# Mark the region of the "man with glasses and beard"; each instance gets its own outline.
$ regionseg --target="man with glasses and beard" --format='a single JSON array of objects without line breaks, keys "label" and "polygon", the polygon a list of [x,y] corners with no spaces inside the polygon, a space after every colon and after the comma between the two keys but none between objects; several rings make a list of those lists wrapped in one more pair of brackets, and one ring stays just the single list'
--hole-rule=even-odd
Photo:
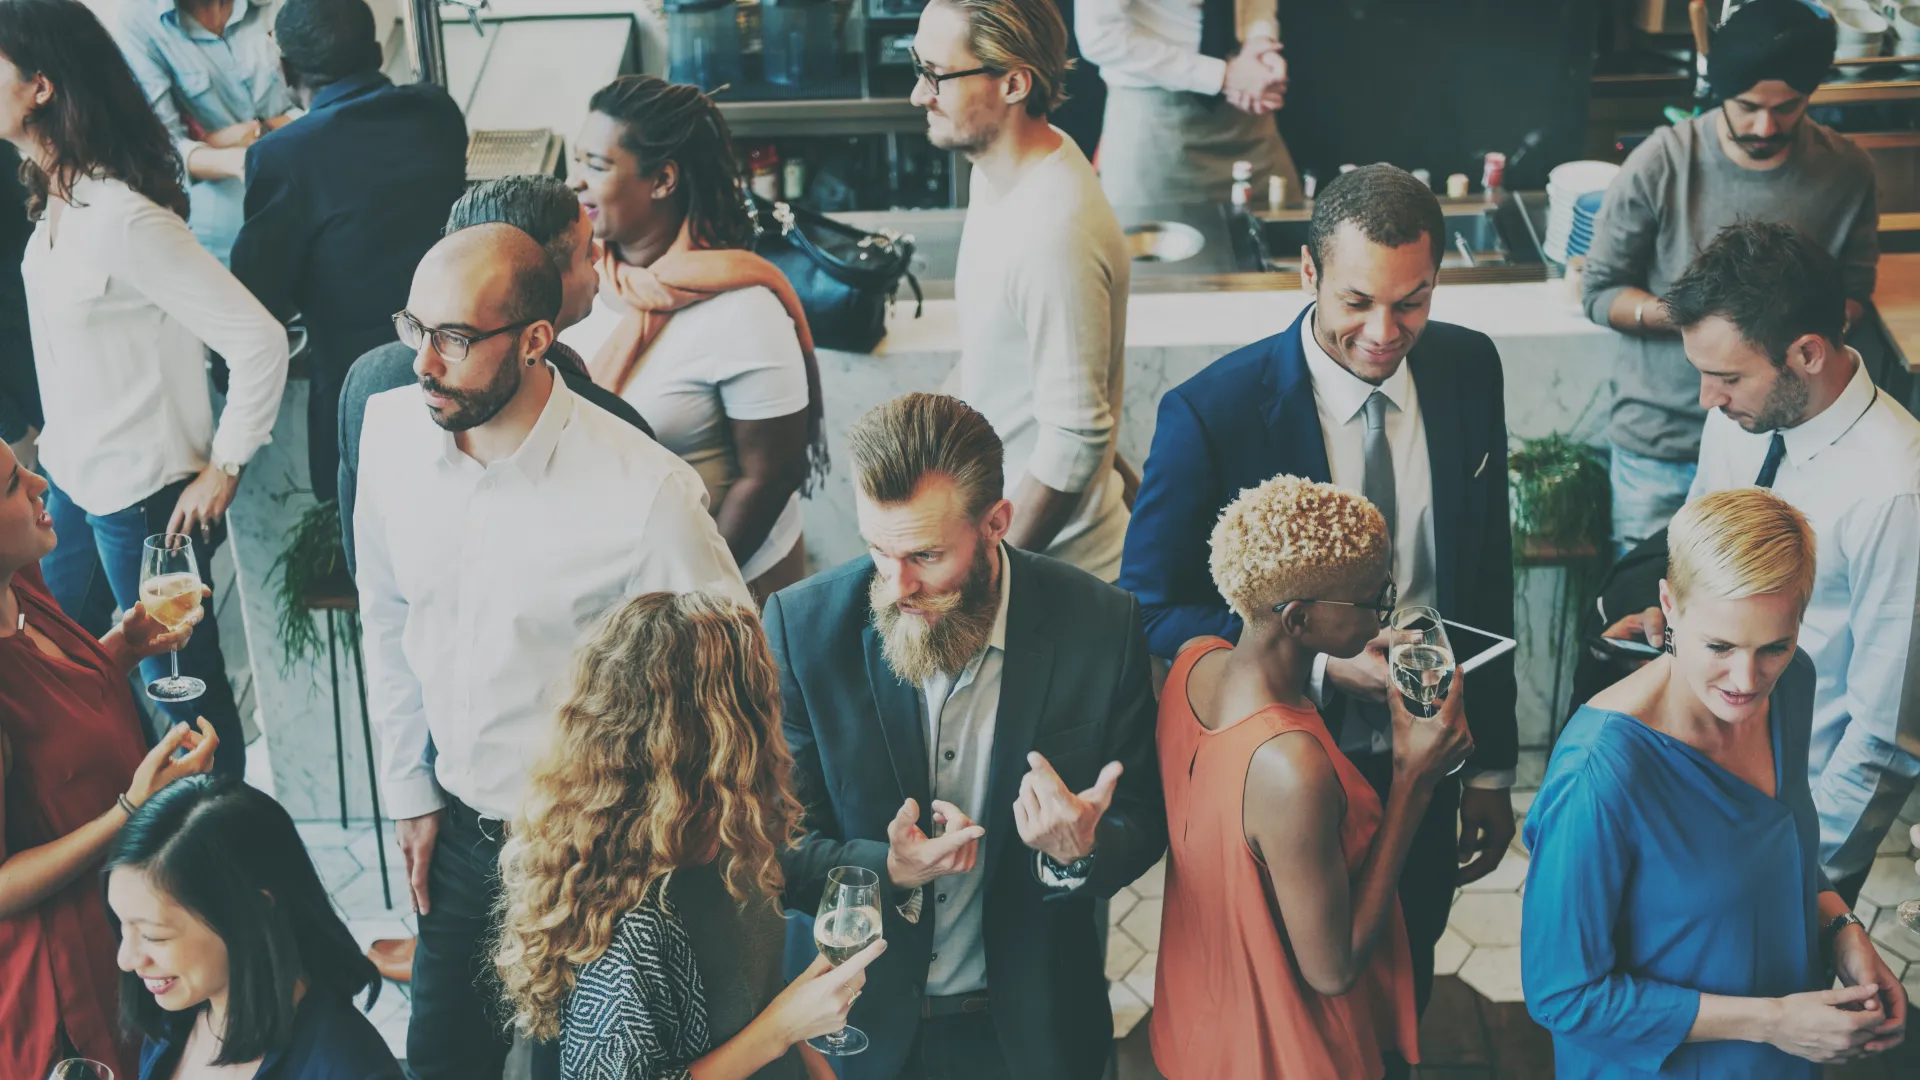
[{"label": "man with glasses and beard", "polygon": [[417,385],[377,394],[366,404],[354,522],[372,725],[378,734],[382,796],[395,823],[418,923],[407,1052],[410,1072],[424,1080],[499,1078],[509,1046],[498,1011],[489,950],[504,824],[519,810],[531,764],[544,753],[552,729],[551,696],[570,669],[575,644],[610,608],[641,593],[702,591],[750,605],[744,583],[706,508],[705,488],[694,470],[636,428],[575,394],[546,358],[563,305],[562,277],[538,242],[514,226],[495,223],[454,231],[424,256],[396,325],[402,342],[416,350]]},{"label": "man with glasses and beard", "polygon": [[1698,399],[1701,385],[1670,317],[1658,298],[1723,227],[1746,219],[1787,223],[1838,258],[1850,326],[1874,291],[1878,253],[1874,175],[1868,155],[1844,137],[1806,117],[1810,95],[1833,64],[1836,37],[1834,20],[1799,0],[1750,0],[1713,34],[1707,77],[1720,106],[1654,134],[1634,150],[1606,193],[1587,256],[1583,303],[1590,320],[1619,331],[1610,422],[1613,532],[1617,557],[1661,530],[1685,499],[1695,471],[1704,411]]},{"label": "man with glasses and beard", "polygon": [[[868,969],[868,987],[849,1017],[872,1045],[836,1065],[845,1080],[964,1076],[974,1080],[1096,1080],[1105,1070],[1113,1036],[1094,906],[1155,864],[1166,847],[1165,820],[1154,752],[1155,705],[1139,608],[1133,597],[1075,568],[1005,543],[1016,512],[1003,496],[1003,446],[984,416],[953,397],[913,393],[872,409],[847,432],[859,526],[870,554],[773,595],[765,611],[768,638],[781,674],[785,735],[795,757],[795,785],[806,810],[805,835],[783,860],[788,907],[810,914],[833,867],[861,865],[882,878],[885,954]],[[788,930],[790,968],[814,953],[811,920],[796,918]]]},{"label": "man with glasses and beard", "polygon": [[[1847,303],[1842,269],[1821,246],[1781,224],[1744,223],[1724,230],[1662,298],[1701,380],[1700,403],[1708,412],[1691,499],[1731,487],[1766,486],[1804,513],[1816,532],[1816,578],[1799,640],[1820,674],[1815,688],[1810,780],[1821,829],[1820,856],[1825,873],[1848,904],[1853,905],[1885,835],[1920,776],[1920,696],[1913,691],[1916,627],[1920,627],[1920,423],[1889,395],[1876,389],[1858,354],[1840,341]],[[1619,638],[1642,629],[1651,644],[1660,644],[1666,628],[1657,605],[1607,630]]]}]

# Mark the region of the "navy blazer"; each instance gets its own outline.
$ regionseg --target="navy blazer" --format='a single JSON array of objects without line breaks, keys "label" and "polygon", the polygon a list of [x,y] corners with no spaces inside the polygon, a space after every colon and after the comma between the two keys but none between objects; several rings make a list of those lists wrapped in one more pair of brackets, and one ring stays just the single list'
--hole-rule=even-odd
[{"label": "navy blazer", "polygon": [[337,80],[316,93],[309,114],[263,137],[247,150],[245,219],[231,253],[232,272],[283,323],[300,314],[310,334],[309,453],[314,490],[321,499],[332,498],[335,469],[334,417],[339,388],[352,362],[371,349],[396,338],[390,317],[405,306],[417,262],[440,237],[451,208],[465,189],[466,123],[458,107],[443,89],[429,83],[397,87],[375,70]]},{"label": "navy blazer", "polygon": [[[1170,659],[1184,642],[1206,634],[1237,641],[1242,626],[1213,585],[1209,564],[1211,531],[1220,514],[1239,493],[1283,472],[1326,483],[1331,476],[1301,335],[1304,312],[1287,330],[1229,354],[1164,395],[1128,532],[1119,584],[1141,599],[1151,651]],[[1484,333],[1431,321],[1407,359],[1423,417],[1431,466],[1438,606],[1445,617],[1512,637],[1514,616],[1502,368],[1496,348]],[[1468,715],[1476,746],[1470,769],[1510,770],[1516,763],[1515,676],[1511,652],[1468,675]]]},{"label": "navy blazer", "polygon": [[[1013,1076],[1022,1080],[1099,1080],[1111,1049],[1112,1027],[1093,900],[1110,896],[1158,862],[1166,847],[1165,813],[1155,754],[1155,699],[1136,599],[1058,560],[1006,547],[1012,571],[1001,694],[993,738],[987,807],[969,808],[986,831],[981,843],[983,932],[994,1025]],[[931,828],[926,722],[917,689],[894,676],[870,619],[871,558],[862,557],[771,596],[763,616],[781,680],[784,731],[794,756],[795,786],[805,808],[805,836],[783,856],[786,906],[808,916],[790,921],[788,957],[812,958],[812,919],[826,875],[835,866],[858,864],[886,878],[887,827],[908,796],[918,801],[924,830]],[[1124,766],[1110,809],[1098,826],[1094,866],[1088,882],[1070,893],[1042,886],[1033,870],[1033,852],[1020,842],[1012,811],[1031,750],[1043,753],[1073,791],[1089,788],[1107,761]],[[867,970],[868,983],[849,1020],[873,1040],[868,1051],[835,1062],[847,1080],[894,1080],[916,1036],[931,954],[935,907],[929,895],[917,924],[906,923],[890,901],[882,904],[887,951]]]},{"label": "navy blazer", "polygon": [[[404,1074],[378,1030],[352,1002],[319,990],[303,997],[296,1011],[289,1044],[265,1055],[253,1080],[403,1080]],[[141,1052],[139,1080],[163,1080],[174,1075],[186,1040],[184,1030],[177,1040],[148,1037]]]}]

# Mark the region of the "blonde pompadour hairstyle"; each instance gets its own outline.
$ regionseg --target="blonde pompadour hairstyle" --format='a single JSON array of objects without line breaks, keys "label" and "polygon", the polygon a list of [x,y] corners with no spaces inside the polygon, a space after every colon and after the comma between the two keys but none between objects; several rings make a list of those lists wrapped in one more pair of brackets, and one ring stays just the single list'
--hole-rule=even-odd
[{"label": "blonde pompadour hairstyle", "polygon": [[1289,475],[1279,475],[1243,491],[1222,513],[1211,535],[1210,571],[1217,589],[1235,613],[1247,624],[1270,616],[1273,605],[1294,598],[1328,598],[1336,590],[1357,588],[1385,565],[1390,553],[1385,520],[1371,502],[1351,491]]},{"label": "blonde pompadour hairstyle", "polygon": [[1815,579],[1816,538],[1805,517],[1789,503],[1762,487],[1726,489],[1685,504],[1669,525],[1667,578],[1676,608],[1684,608],[1689,598],[1741,599],[1760,595],[1783,594],[1796,598],[1803,613],[1810,599]]},{"label": "blonde pompadour hairstyle", "polygon": [[1067,100],[1066,75],[1072,64],[1067,54],[1068,40],[1067,28],[1055,0],[941,0],[963,13],[969,21],[969,47],[982,64],[999,73],[1023,67],[1032,73],[1033,87],[1024,105],[1029,116],[1040,117],[1053,113]]}]

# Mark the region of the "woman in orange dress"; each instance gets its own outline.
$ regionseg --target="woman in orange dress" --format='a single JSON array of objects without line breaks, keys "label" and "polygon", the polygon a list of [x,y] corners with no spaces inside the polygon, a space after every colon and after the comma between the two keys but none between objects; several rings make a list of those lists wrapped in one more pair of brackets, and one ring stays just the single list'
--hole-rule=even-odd
[{"label": "woman in orange dress", "polygon": [[1396,891],[1400,870],[1435,785],[1472,751],[1458,692],[1451,693],[1434,720],[1415,719],[1391,696],[1395,777],[1387,807],[1342,752],[1304,690],[1317,653],[1348,658],[1362,651],[1388,621],[1394,601],[1385,521],[1364,497],[1284,474],[1244,493],[1224,512],[1212,536],[1211,569],[1216,585],[1246,625],[1237,647],[1217,638],[1198,638],[1180,650],[1160,700],[1157,740],[1171,846],[1150,1038],[1155,1062],[1168,1079],[1239,1077],[1375,1080],[1418,1059],[1411,963]]}]

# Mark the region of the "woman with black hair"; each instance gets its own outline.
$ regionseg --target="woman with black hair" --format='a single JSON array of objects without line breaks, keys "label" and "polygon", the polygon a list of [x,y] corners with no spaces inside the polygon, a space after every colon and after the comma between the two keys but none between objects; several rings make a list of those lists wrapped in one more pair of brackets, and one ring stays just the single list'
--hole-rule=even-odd
[{"label": "woman with black hair", "polygon": [[696,88],[646,76],[625,76],[597,91],[577,142],[573,186],[600,242],[600,291],[594,314],[565,337],[589,359],[594,380],[629,401],[653,428],[659,441],[695,467],[706,484],[711,511],[757,601],[805,575],[800,498],[826,466],[820,384],[810,331],[795,290],[778,268],[750,251],[755,229],[727,125],[713,101]]},{"label": "woman with black hair", "polygon": [[257,1080],[400,1080],[403,1074],[379,1033],[354,1007],[353,998],[367,990],[369,1008],[379,992],[380,978],[335,910],[289,814],[271,797],[234,779],[198,777],[172,786],[148,802],[123,829],[106,863],[106,896],[119,944],[122,1022],[146,1037],[138,1080],[188,1080],[200,1077],[248,1076]]},{"label": "woman with black hair", "polygon": [[[22,264],[32,345],[45,423],[39,438],[40,465],[52,485],[45,504],[62,541],[40,566],[55,601],[96,637],[108,630],[111,609],[131,610],[138,599],[143,539],[157,533],[191,534],[202,571],[225,536],[225,519],[246,464],[271,437],[286,379],[289,352],[284,328],[194,237],[187,227],[180,159],[108,32],[80,0],[0,0],[0,136],[21,151],[28,216],[35,222]],[[220,736],[216,770],[244,774],[245,737],[221,650],[214,604],[179,656],[179,670],[205,683],[204,697],[162,706],[176,723],[205,715]],[[226,400],[216,419],[205,369],[209,346],[227,360],[231,375]],[[147,681],[167,674],[164,656],[143,662]]]}]

